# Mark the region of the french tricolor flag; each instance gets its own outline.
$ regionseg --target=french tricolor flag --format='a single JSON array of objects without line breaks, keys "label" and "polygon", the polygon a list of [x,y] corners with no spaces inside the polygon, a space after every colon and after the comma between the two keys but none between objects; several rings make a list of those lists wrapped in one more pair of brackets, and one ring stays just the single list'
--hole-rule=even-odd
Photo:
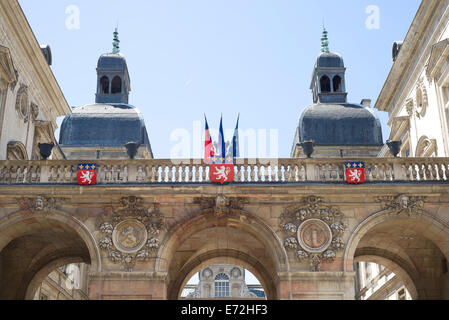
[{"label": "french tricolor flag", "polygon": [[209,129],[209,127],[206,116],[205,117],[205,153],[204,158],[206,163],[210,164],[211,162],[211,158],[215,156],[215,152],[212,140]]}]

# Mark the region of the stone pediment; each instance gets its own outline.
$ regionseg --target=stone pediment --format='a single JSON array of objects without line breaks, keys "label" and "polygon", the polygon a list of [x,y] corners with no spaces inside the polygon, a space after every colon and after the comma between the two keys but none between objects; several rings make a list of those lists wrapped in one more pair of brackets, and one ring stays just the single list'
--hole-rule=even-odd
[{"label": "stone pediment", "polygon": [[399,139],[401,135],[402,135],[404,131],[408,131],[410,127],[410,116],[401,116],[397,117],[394,117],[391,127],[390,141],[391,140]]},{"label": "stone pediment", "polygon": [[0,73],[6,80],[8,84],[12,84],[17,82],[17,73],[14,67],[13,61],[10,52],[10,50],[6,47],[0,45]]},{"label": "stone pediment", "polygon": [[435,44],[432,48],[431,53],[427,67],[426,76],[427,74],[428,79],[433,79],[441,68],[444,62],[449,55],[449,39],[445,39]]}]

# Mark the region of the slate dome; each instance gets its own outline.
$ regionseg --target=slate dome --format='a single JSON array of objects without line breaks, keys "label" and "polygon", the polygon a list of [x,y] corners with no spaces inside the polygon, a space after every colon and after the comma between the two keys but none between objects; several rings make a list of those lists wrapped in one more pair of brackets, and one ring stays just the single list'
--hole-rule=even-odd
[{"label": "slate dome", "polygon": [[105,53],[107,54],[102,54],[99,59],[97,64],[97,68],[102,69],[127,69],[126,59],[124,55],[120,53]]},{"label": "slate dome", "polygon": [[344,104],[315,104],[308,107],[304,110],[300,118],[299,125],[299,131],[300,141],[305,141],[314,140],[317,145],[325,145],[329,146],[336,145],[350,145],[379,146],[383,144],[381,124],[378,118],[373,111],[368,108],[361,105],[351,104],[346,103]]},{"label": "slate dome", "polygon": [[342,57],[339,54],[331,52],[323,52],[317,57],[316,67],[321,68],[344,68],[344,61]]},{"label": "slate dome", "polygon": [[73,109],[71,114],[66,116],[61,126],[59,143],[63,146],[83,145],[84,146],[93,145],[116,146],[122,146],[128,142],[136,142],[142,145],[150,145],[144,120],[142,115],[138,109],[133,106],[125,104],[92,104]]}]

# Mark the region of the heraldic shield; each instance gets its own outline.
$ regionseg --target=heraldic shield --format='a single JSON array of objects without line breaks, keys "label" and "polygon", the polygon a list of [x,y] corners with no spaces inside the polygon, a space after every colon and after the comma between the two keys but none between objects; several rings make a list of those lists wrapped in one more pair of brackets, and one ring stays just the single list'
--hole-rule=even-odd
[{"label": "heraldic shield", "polygon": [[346,182],[349,183],[354,184],[358,184],[365,183],[365,163],[363,162],[348,162],[345,164],[346,172]]},{"label": "heraldic shield", "polygon": [[97,165],[95,164],[79,164],[78,166],[78,170],[77,181],[79,185],[96,185],[97,183]]},{"label": "heraldic shield", "polygon": [[209,167],[210,182],[220,183],[221,184],[230,183],[234,181],[234,164],[212,164]]}]

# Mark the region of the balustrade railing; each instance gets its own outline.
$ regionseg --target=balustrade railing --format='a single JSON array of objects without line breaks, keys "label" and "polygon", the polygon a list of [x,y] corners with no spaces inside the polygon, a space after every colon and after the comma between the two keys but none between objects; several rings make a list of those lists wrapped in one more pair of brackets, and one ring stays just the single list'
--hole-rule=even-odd
[{"label": "balustrade railing", "polygon": [[[94,161],[97,165],[97,184],[113,184],[197,184],[209,182],[209,166],[203,160],[110,160]],[[234,184],[246,184],[255,183],[278,184],[318,182],[345,182],[345,164],[348,159],[238,159],[234,169]],[[449,181],[449,158],[370,158],[356,160],[365,162],[365,174],[367,182],[402,182]],[[77,167],[81,161],[54,160],[56,161],[0,161],[0,184],[4,185],[13,184],[77,184]]]}]

